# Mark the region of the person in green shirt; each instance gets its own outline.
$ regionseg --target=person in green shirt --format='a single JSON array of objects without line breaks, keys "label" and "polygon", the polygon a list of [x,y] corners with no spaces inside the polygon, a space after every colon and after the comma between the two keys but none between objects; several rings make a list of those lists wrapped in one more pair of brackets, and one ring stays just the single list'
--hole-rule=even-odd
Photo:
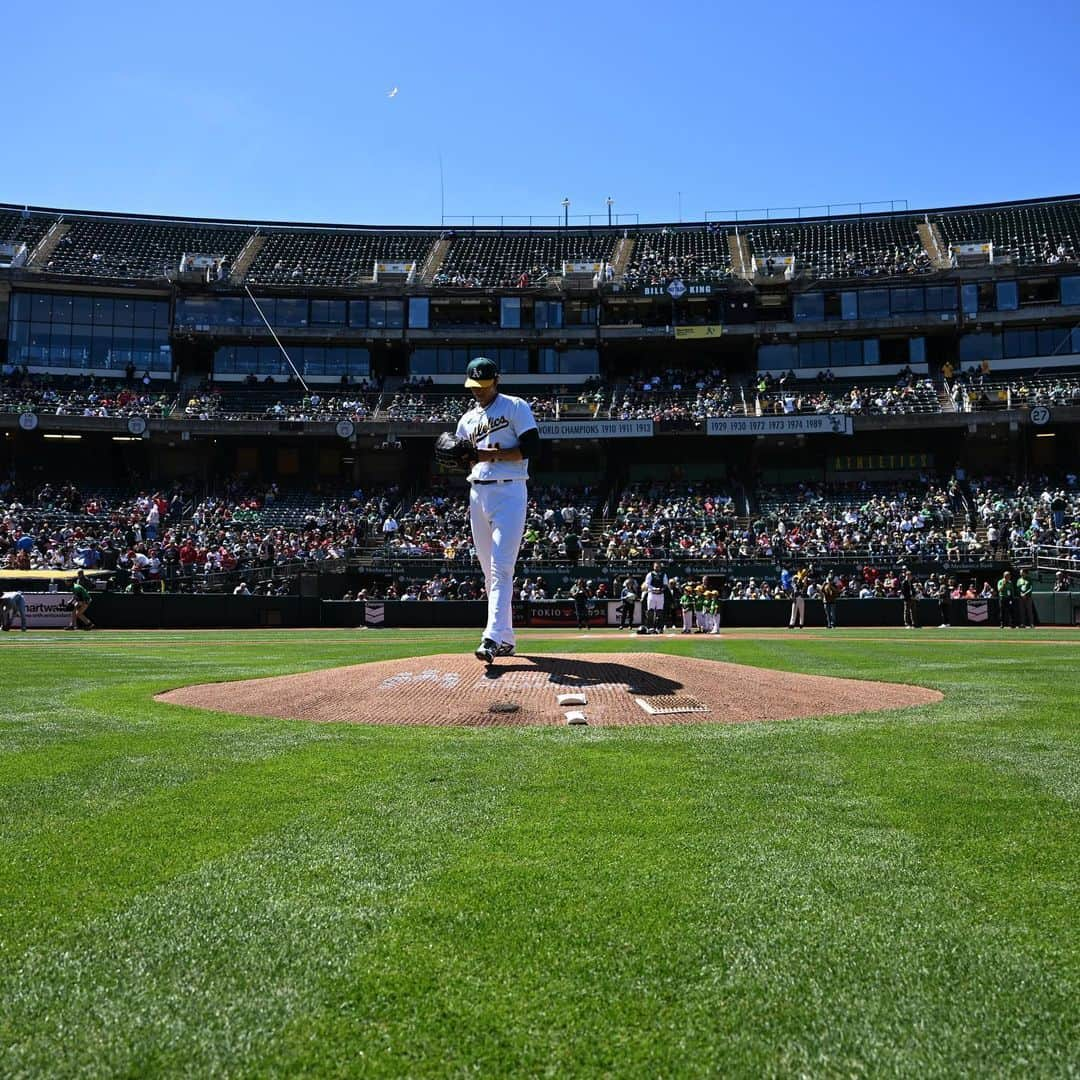
[{"label": "person in green shirt", "polygon": [[684,587],[679,602],[682,612],[683,634],[691,634],[693,630],[695,606],[694,585],[688,581]]},{"label": "person in green shirt", "polygon": [[80,624],[89,630],[96,629],[95,625],[86,614],[92,598],[84,572],[81,568],[77,574],[76,580],[72,588],[74,603],[71,622],[67,629],[74,630],[78,628]]},{"label": "person in green shirt", "polygon": [[1016,628],[1016,613],[1015,609],[1016,595],[1016,585],[1013,580],[1011,571],[1005,569],[997,585],[999,603],[1000,628],[1004,629],[1007,625],[1011,628]]},{"label": "person in green shirt", "polygon": [[1025,570],[1021,569],[1018,574],[1016,584],[1018,624],[1023,628],[1034,628],[1033,588]]}]

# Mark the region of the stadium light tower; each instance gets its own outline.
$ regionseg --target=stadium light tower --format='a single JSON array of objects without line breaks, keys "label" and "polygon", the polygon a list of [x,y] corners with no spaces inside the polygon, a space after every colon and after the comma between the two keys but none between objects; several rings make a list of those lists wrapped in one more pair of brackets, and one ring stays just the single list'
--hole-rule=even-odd
[{"label": "stadium light tower", "polygon": [[608,223],[609,228],[612,224],[612,208],[615,200],[609,195],[606,200]]},{"label": "stadium light tower", "polygon": [[564,210],[564,227],[568,228],[568,216],[570,204],[570,201],[568,197],[564,197],[561,204]]}]

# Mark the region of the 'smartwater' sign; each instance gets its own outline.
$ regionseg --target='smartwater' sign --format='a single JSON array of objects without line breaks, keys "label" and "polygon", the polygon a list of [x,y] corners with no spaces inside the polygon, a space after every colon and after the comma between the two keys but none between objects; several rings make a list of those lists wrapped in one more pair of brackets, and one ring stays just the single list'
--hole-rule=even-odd
[{"label": "'smartwater' sign", "polygon": [[852,417],[841,414],[826,414],[824,415],[708,418],[706,424],[706,434],[712,436],[743,436],[747,435],[770,436],[819,434],[853,435]]},{"label": "'smartwater' sign", "polygon": [[[69,606],[73,598],[71,593],[32,593],[23,593],[26,606],[28,627],[32,629],[41,628],[55,628],[67,626],[71,621],[71,612]],[[20,625],[17,613],[12,624],[17,630]]]},{"label": "'smartwater' sign", "polygon": [[653,420],[605,421],[592,420],[578,421],[541,421],[538,425],[541,439],[604,439],[652,437],[654,432]]}]

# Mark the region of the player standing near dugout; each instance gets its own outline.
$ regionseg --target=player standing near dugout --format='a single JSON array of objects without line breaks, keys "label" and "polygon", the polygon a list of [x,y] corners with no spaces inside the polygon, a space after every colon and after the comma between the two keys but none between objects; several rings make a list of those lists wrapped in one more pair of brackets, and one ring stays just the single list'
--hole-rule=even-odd
[{"label": "player standing near dugout", "polygon": [[477,458],[468,475],[470,487],[470,521],[475,550],[484,575],[488,598],[487,621],[475,656],[489,665],[496,656],[513,656],[515,651],[515,636],[512,621],[513,580],[514,569],[526,521],[528,461],[538,453],[540,440],[538,427],[528,404],[523,399],[499,392],[499,368],[493,360],[479,356],[469,363],[464,385],[471,390],[477,404],[459,419],[455,435],[471,443]]}]

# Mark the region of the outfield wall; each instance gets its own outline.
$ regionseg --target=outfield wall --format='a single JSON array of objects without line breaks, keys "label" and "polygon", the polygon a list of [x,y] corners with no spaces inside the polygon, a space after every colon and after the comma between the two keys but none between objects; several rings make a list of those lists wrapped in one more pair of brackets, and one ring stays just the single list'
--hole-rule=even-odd
[{"label": "outfield wall", "polygon": [[[88,615],[103,629],[299,628],[314,627],[482,628],[486,615],[486,604],[481,601],[410,602],[406,601],[371,602],[321,601],[316,598],[216,595],[99,593],[95,596]],[[898,599],[838,601],[838,627],[902,627],[902,602]],[[788,625],[790,602],[739,600],[722,603],[722,624],[729,627],[780,627]],[[522,628],[537,626],[574,629],[577,624],[572,601],[547,601],[534,604],[515,602],[515,625]],[[1068,593],[1034,593],[1037,617],[1040,625],[1080,625],[1080,592]],[[606,601],[593,607],[590,626],[618,626],[617,602]],[[924,600],[918,604],[921,625],[936,627],[941,622],[938,601]],[[823,603],[809,599],[806,604],[806,626],[824,627]],[[966,601],[953,601],[950,621],[954,626],[981,625],[969,621]],[[996,599],[988,601],[984,625],[997,625],[999,616]],[[635,612],[635,626],[640,622],[640,603]]]}]

